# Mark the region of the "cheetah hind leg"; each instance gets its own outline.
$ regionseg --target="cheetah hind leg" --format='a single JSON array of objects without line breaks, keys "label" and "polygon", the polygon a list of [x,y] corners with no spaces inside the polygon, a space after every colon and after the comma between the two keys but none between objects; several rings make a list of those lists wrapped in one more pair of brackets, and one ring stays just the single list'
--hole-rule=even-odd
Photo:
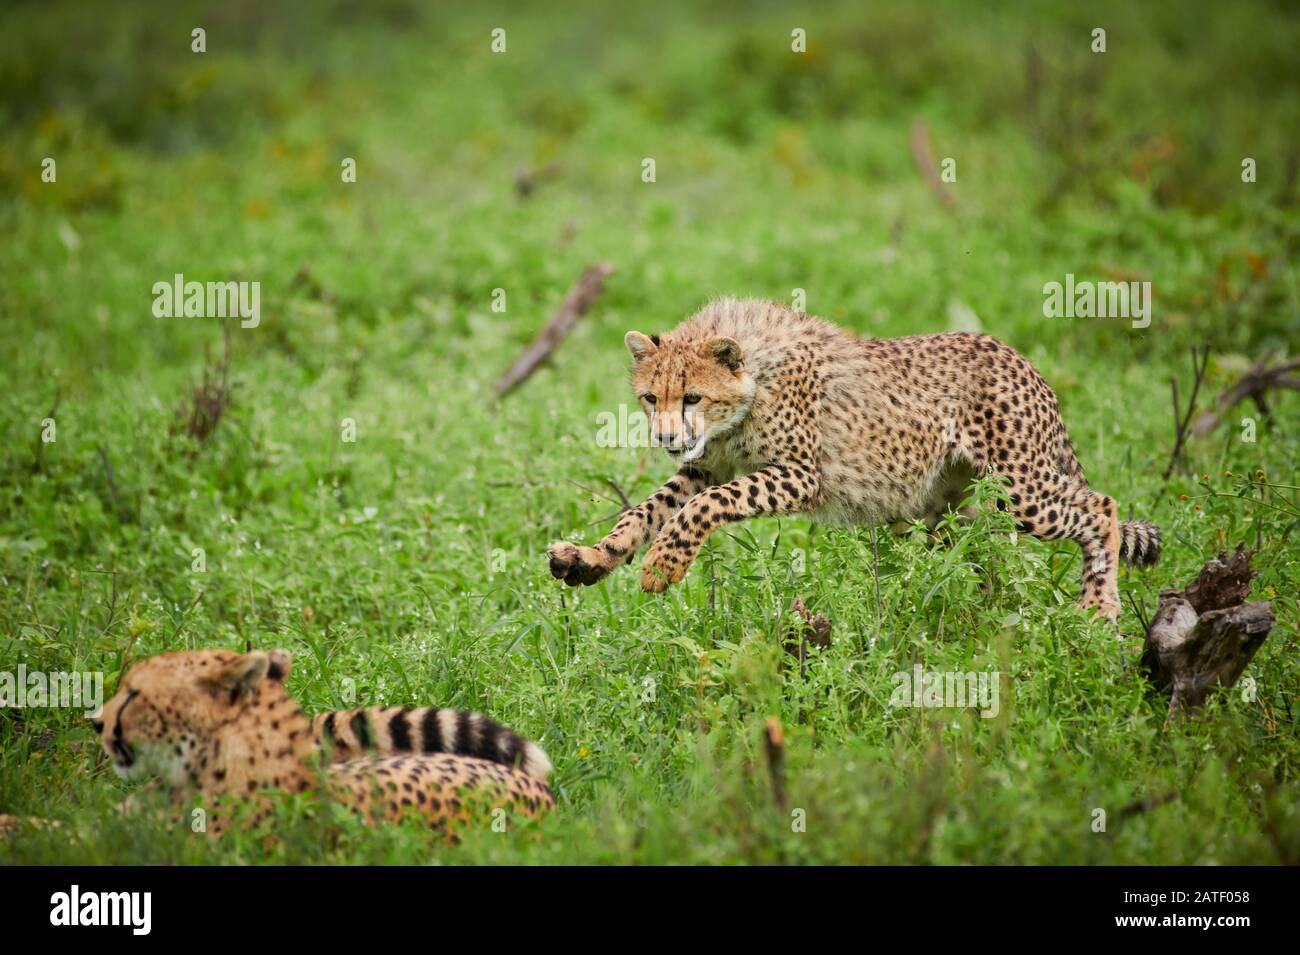
[{"label": "cheetah hind leg", "polygon": [[1081,588],[1078,601],[1081,608],[1094,611],[1111,624],[1117,624],[1121,608],[1118,590],[1118,567],[1121,543],[1120,523],[1117,518],[1117,505],[1114,499],[1083,486],[1058,487],[1035,495],[1023,495],[1014,509],[1022,530],[1040,539],[1049,541],[1072,539],[1081,546],[1083,557]]},{"label": "cheetah hind leg", "polygon": [[1082,608],[1093,609],[1112,625],[1117,625],[1121,608],[1118,587],[1118,568],[1120,545],[1119,523],[1115,514],[1115,502],[1098,494],[1098,498],[1109,502],[1098,515],[1096,534],[1079,541],[1083,554],[1082,582],[1079,603]]}]

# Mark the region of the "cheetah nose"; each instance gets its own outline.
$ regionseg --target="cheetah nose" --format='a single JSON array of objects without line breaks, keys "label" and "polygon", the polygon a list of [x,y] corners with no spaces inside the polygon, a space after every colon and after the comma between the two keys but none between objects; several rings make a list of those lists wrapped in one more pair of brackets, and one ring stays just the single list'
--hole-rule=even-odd
[{"label": "cheetah nose", "polygon": [[661,446],[672,446],[675,442],[677,437],[676,433],[661,433],[656,436],[656,439]]}]

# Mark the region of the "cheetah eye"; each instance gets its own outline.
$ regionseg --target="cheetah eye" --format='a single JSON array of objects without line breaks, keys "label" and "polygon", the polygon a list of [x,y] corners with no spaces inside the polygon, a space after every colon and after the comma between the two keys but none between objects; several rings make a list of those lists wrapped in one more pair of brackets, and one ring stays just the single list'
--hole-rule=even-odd
[{"label": "cheetah eye", "polygon": [[701,399],[701,395],[692,392],[685,395],[683,399],[684,406],[688,406],[698,404]]},{"label": "cheetah eye", "polygon": [[656,405],[656,398],[653,394],[647,393],[642,395],[642,399],[648,404],[652,406]]}]

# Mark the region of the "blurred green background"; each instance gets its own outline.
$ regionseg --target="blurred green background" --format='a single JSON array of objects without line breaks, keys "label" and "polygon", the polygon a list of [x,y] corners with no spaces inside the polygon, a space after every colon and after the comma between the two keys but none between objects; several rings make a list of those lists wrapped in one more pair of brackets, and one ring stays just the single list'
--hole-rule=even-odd
[{"label": "blurred green background", "polygon": [[[0,857],[14,861],[1299,862],[1295,664],[1299,407],[1293,392],[1271,399],[1271,418],[1244,404],[1215,435],[1193,442],[1168,485],[1161,478],[1173,440],[1169,378],[1189,391],[1188,348],[1207,345],[1212,355],[1201,401],[1299,340],[1300,23],[1292,4],[9,4],[0,33],[0,667],[105,670],[110,688],[132,658],[189,646],[284,646],[296,654],[292,690],[310,710],[343,704],[346,680],[364,701],[478,707],[542,742],[556,765],[561,812],[523,835],[471,837],[455,854],[431,845],[418,828],[321,838],[311,808],[289,807],[276,848],[228,837],[220,846],[117,817],[124,794],[74,713],[0,711],[0,812],[56,815],[63,833],[0,843]],[[1091,484],[1165,529],[1166,556],[1159,568],[1124,577],[1121,589],[1149,612],[1161,587],[1182,586],[1217,548],[1258,537],[1256,595],[1274,599],[1279,624],[1250,670],[1259,699],[1226,693],[1201,723],[1163,730],[1164,703],[1133,675],[1140,625],[1127,605],[1121,642],[1072,610],[1078,551],[957,528],[953,550],[928,548],[918,535],[880,541],[883,614],[878,616],[865,532],[814,530],[805,520],[759,521],[717,536],[686,583],[663,599],[641,596],[631,570],[583,592],[566,592],[547,576],[549,540],[594,539],[617,508],[611,481],[644,496],[669,472],[639,450],[598,447],[596,415],[629,401],[622,333],[665,331],[716,294],[789,298],[803,289],[808,311],[878,336],[979,327],[1035,361],[1058,395]],[[914,665],[1011,674],[1004,718],[888,709],[891,675]],[[497,408],[489,385],[538,331],[586,265],[609,261],[607,291],[546,366]],[[1043,283],[1077,278],[1152,281],[1156,309],[1149,329],[1123,321],[1043,317]],[[261,282],[261,323],[153,316],[153,284],[183,272],[187,280]],[[829,615],[837,630],[803,675],[785,665],[779,639],[793,595]],[[769,798],[758,734],[778,714],[790,729],[790,790],[809,827],[796,834]],[[916,168],[911,130],[924,122],[935,158],[957,160],[947,209]],[[1124,820],[1101,834],[1090,828],[1095,808]],[[1258,417],[1257,440],[1243,441],[1237,420]],[[807,52],[791,52],[791,30],[806,29]],[[57,182],[40,180],[43,158],[57,160]],[[506,30],[506,53],[490,51],[492,29]],[[206,30],[206,53],[191,52],[191,30]],[[1106,29],[1106,53],[1091,52],[1093,28]],[[357,182],[339,177],[344,158],[356,159]],[[642,159],[656,160],[656,182],[641,181]],[[1242,159],[1256,161],[1258,179],[1243,183]],[[491,311],[493,289],[506,291],[505,313]],[[341,440],[341,421],[356,422],[356,443]],[[57,440],[44,443],[42,421],[52,417]]]}]

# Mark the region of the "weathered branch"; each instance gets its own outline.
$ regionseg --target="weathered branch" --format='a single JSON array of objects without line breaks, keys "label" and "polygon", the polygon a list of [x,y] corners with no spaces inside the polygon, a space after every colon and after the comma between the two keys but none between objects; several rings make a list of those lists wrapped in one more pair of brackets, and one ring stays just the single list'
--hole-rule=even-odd
[{"label": "weathered branch", "polygon": [[785,752],[783,728],[778,717],[771,716],[766,720],[765,733],[765,748],[771,788],[775,802],[784,810],[788,805],[788,795],[786,790],[784,774]]},{"label": "weathered branch", "polygon": [[620,486],[610,478],[606,478],[605,483],[615,491],[621,502],[624,511],[633,509],[633,505],[630,500]]},{"label": "weathered branch", "polygon": [[1281,388],[1300,390],[1300,379],[1287,373],[1300,368],[1300,356],[1275,365],[1269,366],[1261,361],[1251,366],[1234,386],[1221,393],[1216,400],[1214,408],[1203,413],[1197,418],[1191,430],[1192,436],[1203,436],[1216,428],[1230,409],[1244,399],[1251,398],[1267,418],[1268,410],[1263,394],[1270,389]]},{"label": "weathered branch", "polygon": [[1193,388],[1185,411],[1180,408],[1177,379],[1171,378],[1171,383],[1175,429],[1175,443],[1162,479],[1167,482],[1178,462],[1189,434],[1189,424],[1195,409],[1196,400],[1208,366],[1209,348],[1199,349],[1192,347]]},{"label": "weathered branch", "polygon": [[567,294],[559,309],[537,337],[495,384],[493,389],[497,398],[503,397],[529,377],[564,339],[579,319],[603,292],[603,280],[615,271],[612,265],[602,263],[588,267]]}]

